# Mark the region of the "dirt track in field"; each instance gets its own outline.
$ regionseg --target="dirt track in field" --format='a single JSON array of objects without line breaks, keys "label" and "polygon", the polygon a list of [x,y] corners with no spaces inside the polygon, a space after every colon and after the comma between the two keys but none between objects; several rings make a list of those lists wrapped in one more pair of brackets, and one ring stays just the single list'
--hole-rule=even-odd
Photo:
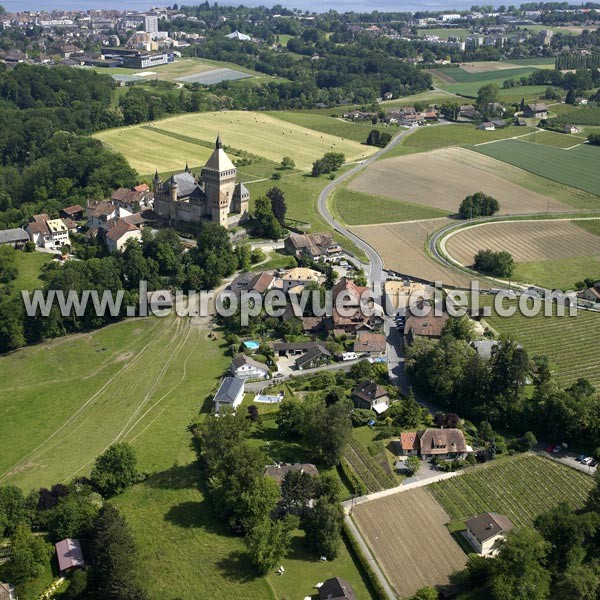
[{"label": "dirt track in field", "polygon": [[446,268],[428,255],[425,249],[425,241],[430,233],[455,221],[445,218],[417,221],[405,223],[370,225],[350,228],[353,232],[376,249],[383,259],[385,268],[393,270],[405,275],[427,280],[432,282],[441,280],[444,284],[460,287],[469,287],[469,277]]},{"label": "dirt track in field", "polygon": [[421,587],[447,584],[449,575],[465,566],[467,557],[445,526],[449,519],[442,507],[425,489],[416,489],[359,505],[354,508],[353,517],[355,521],[390,583],[400,597],[412,596]]},{"label": "dirt track in field", "polygon": [[375,162],[349,184],[348,188],[355,191],[383,196],[449,211],[456,212],[462,200],[468,195],[481,191],[497,199],[501,207],[500,214],[530,214],[544,212],[566,212],[572,208],[552,198],[532,191],[513,182],[523,176],[521,170],[487,157],[480,159],[478,153],[456,147],[392,158]]},{"label": "dirt track in field", "polygon": [[515,262],[526,262],[552,260],[585,256],[600,256],[600,237],[588,232],[569,221],[530,221],[528,222],[502,222],[486,224],[461,231],[447,239],[445,244],[448,254],[464,265],[472,265],[475,254],[480,250],[489,249],[496,251],[505,250],[511,253]]}]

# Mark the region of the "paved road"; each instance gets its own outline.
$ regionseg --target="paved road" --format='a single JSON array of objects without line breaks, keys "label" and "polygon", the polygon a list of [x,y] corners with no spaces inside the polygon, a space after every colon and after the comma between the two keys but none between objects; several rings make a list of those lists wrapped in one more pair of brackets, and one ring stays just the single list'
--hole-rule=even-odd
[{"label": "paved road", "polygon": [[376,290],[380,289],[380,284],[384,281],[383,268],[383,260],[376,250],[342,225],[331,215],[328,206],[328,199],[333,190],[337,187],[344,181],[352,177],[366,168],[397,145],[405,138],[413,133],[419,127],[415,126],[401,132],[393,138],[390,144],[367,159],[361,162],[351,169],[327,185],[321,192],[318,198],[318,209],[321,214],[327,223],[338,232],[353,242],[367,255],[369,263],[366,273],[369,284]]}]

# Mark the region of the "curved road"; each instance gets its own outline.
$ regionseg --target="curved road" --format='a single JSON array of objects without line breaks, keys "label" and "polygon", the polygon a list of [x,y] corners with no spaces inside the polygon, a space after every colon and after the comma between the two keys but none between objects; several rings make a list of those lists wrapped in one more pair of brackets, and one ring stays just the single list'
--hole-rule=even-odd
[{"label": "curved road", "polygon": [[[357,246],[364,251],[368,258],[369,263],[366,272],[367,280],[371,286],[382,283],[384,279],[383,270],[383,261],[381,257],[375,249],[338,222],[331,214],[327,205],[330,194],[339,184],[355,175],[370,165],[397,145],[405,138],[419,128],[416,125],[397,134],[388,145],[367,159],[361,162],[351,169],[339,177],[329,183],[320,193],[318,199],[318,210],[328,224],[339,233],[350,240]],[[380,286],[376,286],[374,289],[378,290]]]}]

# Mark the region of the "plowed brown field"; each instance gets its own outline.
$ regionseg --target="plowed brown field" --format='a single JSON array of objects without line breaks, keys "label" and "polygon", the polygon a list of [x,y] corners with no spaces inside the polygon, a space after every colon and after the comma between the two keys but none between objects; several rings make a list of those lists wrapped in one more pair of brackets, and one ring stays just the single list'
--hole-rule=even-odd
[{"label": "plowed brown field", "polygon": [[422,488],[396,494],[356,506],[353,511],[353,518],[372,551],[390,583],[400,597],[412,596],[421,587],[447,584],[449,575],[465,566],[467,557],[445,526],[449,519],[445,511],[429,492]]}]

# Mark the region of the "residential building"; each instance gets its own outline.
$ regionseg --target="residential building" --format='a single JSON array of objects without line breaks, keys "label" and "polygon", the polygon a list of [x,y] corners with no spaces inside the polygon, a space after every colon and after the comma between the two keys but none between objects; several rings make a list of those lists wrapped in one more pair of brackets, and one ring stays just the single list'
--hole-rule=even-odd
[{"label": "residential building", "polygon": [[386,389],[382,386],[372,381],[365,381],[352,390],[352,399],[356,408],[374,410],[377,414],[381,414],[387,410],[389,406],[389,395]]},{"label": "residential building", "polygon": [[298,370],[302,370],[311,369],[331,363],[331,353],[323,346],[316,344],[316,346],[310,349],[303,355],[296,359],[295,364]]},{"label": "residential building", "polygon": [[548,114],[548,107],[543,103],[534,103],[526,105],[522,115],[526,118],[541,118],[539,119],[547,118]]},{"label": "residential building", "polygon": [[218,414],[223,406],[228,406],[235,410],[242,402],[244,394],[244,380],[236,377],[224,377],[213,399],[216,414]]},{"label": "residential building", "polygon": [[338,577],[326,580],[319,588],[319,600],[357,600],[357,597],[350,583],[343,579]]},{"label": "residential building", "polygon": [[142,236],[142,232],[138,227],[127,221],[124,219],[118,218],[110,221],[110,227],[104,232],[104,238],[107,249],[112,253],[119,252],[123,250],[126,244],[129,239],[135,239],[141,242]]},{"label": "residential building", "polygon": [[600,282],[591,287],[583,291],[578,294],[579,297],[594,303],[600,303]]},{"label": "residential building", "polygon": [[86,208],[86,214],[88,221],[88,227],[95,227],[101,229],[108,229],[110,226],[110,220],[132,216],[133,213],[121,207],[106,201],[88,200]]},{"label": "residential building", "polygon": [[231,361],[230,369],[232,376],[242,379],[260,379],[258,378],[269,379],[269,368],[265,365],[244,354],[239,354]]},{"label": "residential building", "polygon": [[85,209],[81,205],[77,204],[75,205],[63,208],[60,212],[60,217],[66,219],[70,219],[74,221],[78,221],[82,220],[85,214]]},{"label": "residential building", "polygon": [[293,342],[289,343],[283,342],[275,342],[273,345],[273,351],[281,357],[297,356],[301,355],[310,350],[320,345],[316,342]]},{"label": "residential building", "polygon": [[463,459],[473,452],[472,448],[466,444],[465,438],[463,432],[459,429],[449,428],[447,429],[429,429],[425,430],[419,434],[419,441],[420,453],[423,459],[429,459],[435,457],[442,459]]},{"label": "residential building", "polygon": [[144,31],[148,33],[158,33],[158,17],[154,15],[148,15],[144,17]]},{"label": "residential building", "polygon": [[285,240],[284,244],[286,252],[297,257],[304,255],[315,260],[320,260],[337,256],[342,253],[341,245],[334,241],[332,235],[326,232],[321,233],[307,234],[292,234]]},{"label": "residential building", "polygon": [[70,244],[69,231],[67,225],[60,219],[55,219],[41,220],[44,215],[34,215],[38,219],[27,225],[26,230],[29,235],[30,240],[34,242],[37,247],[48,249],[57,249]]},{"label": "residential building", "polygon": [[111,203],[127,210],[133,213],[151,207],[153,203],[153,194],[148,186],[144,184],[133,188],[120,188],[111,194]]},{"label": "residential building", "polygon": [[290,472],[295,472],[299,471],[303,473],[306,473],[314,477],[318,476],[319,472],[315,465],[308,463],[284,464],[278,463],[276,464],[266,466],[264,470],[264,476],[269,477],[276,481],[281,486],[286,476]]},{"label": "residential building", "polygon": [[566,124],[563,129],[564,133],[571,134],[576,134],[580,132],[580,130],[577,126]]},{"label": "residential building", "polygon": [[506,516],[491,512],[487,512],[473,517],[464,522],[467,528],[464,534],[466,538],[477,553],[482,556],[493,557],[497,555],[500,547],[505,539],[507,533],[514,528],[513,524]]},{"label": "residential building", "polygon": [[400,437],[400,454],[404,456],[417,456],[419,453],[419,447],[420,449],[418,434],[417,432],[401,432]]},{"label": "residential building", "polygon": [[384,334],[368,332],[359,332],[353,346],[354,352],[358,355],[368,355],[374,357],[384,356],[386,353],[386,339]]},{"label": "residential building", "polygon": [[212,221],[229,229],[248,219],[250,194],[242,182],[236,183],[237,169],[223,149],[220,135],[216,140],[214,151],[197,178],[187,167],[184,172],[172,175],[164,184],[158,174],[155,174],[153,187],[154,193],[154,210],[164,223],[173,226],[177,226],[182,223],[199,223],[203,221]]},{"label": "residential building", "polygon": [[242,33],[237,30],[235,30],[235,31],[225,36],[228,39],[240,41],[250,41],[252,40],[251,36]]},{"label": "residential building", "polygon": [[301,292],[304,287],[310,283],[313,283],[319,285],[324,279],[321,273],[312,269],[298,267],[290,270],[281,278],[283,283],[283,292],[287,294],[290,290],[296,293]]},{"label": "residential building", "polygon": [[406,320],[405,326],[404,337],[405,343],[409,345],[413,343],[418,337],[426,337],[432,339],[440,339],[443,328],[449,317],[446,312],[436,315],[434,307],[432,307],[428,314],[424,316],[420,316],[410,313]]},{"label": "residential building", "polygon": [[409,306],[415,305],[430,297],[430,295],[423,284],[406,279],[407,280],[389,280],[385,282],[384,291],[386,305],[389,315],[392,310],[404,314]]},{"label": "residential building", "polygon": [[30,236],[24,229],[20,228],[13,228],[15,229],[0,230],[0,245],[10,245],[15,248],[21,248],[30,240]]},{"label": "residential building", "polygon": [[242,292],[256,292],[262,295],[272,288],[276,278],[269,272],[264,271],[257,273],[243,273],[241,274],[233,280],[229,287],[231,291],[238,295]]},{"label": "residential building", "polygon": [[80,542],[78,539],[73,539],[67,538],[55,544],[55,548],[60,572],[63,575],[75,569],[86,567]]},{"label": "residential building", "polygon": [[487,121],[482,123],[478,126],[478,129],[488,131],[495,131],[496,127],[494,123]]}]

